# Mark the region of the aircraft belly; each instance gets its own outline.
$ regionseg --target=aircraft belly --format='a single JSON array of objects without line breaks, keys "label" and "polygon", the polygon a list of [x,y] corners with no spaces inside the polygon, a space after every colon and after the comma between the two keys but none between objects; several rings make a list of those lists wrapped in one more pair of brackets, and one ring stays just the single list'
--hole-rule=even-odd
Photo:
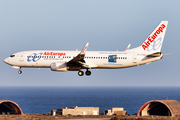
[{"label": "aircraft belly", "polygon": [[100,68],[107,68],[111,69],[112,68],[116,68],[114,69],[124,67],[123,64],[119,63],[111,63],[105,62],[97,65],[99,69]]}]

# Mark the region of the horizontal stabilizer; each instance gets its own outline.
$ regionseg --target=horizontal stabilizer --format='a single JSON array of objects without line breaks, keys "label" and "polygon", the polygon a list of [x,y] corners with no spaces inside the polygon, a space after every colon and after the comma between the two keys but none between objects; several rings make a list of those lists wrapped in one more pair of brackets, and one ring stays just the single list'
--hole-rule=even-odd
[{"label": "horizontal stabilizer", "polygon": [[147,57],[159,57],[163,54],[161,52],[157,52],[146,56]]},{"label": "horizontal stabilizer", "polygon": [[163,56],[166,55],[174,54],[174,52],[170,53],[163,54]]}]

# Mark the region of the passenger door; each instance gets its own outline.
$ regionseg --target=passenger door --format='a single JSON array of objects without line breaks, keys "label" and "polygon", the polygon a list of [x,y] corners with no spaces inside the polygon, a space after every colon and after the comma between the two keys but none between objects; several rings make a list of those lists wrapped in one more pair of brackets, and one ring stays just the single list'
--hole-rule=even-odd
[{"label": "passenger door", "polygon": [[22,62],[24,61],[24,53],[21,53],[19,57],[19,61]]},{"label": "passenger door", "polygon": [[132,60],[133,63],[137,63],[137,56],[138,55],[134,54]]}]

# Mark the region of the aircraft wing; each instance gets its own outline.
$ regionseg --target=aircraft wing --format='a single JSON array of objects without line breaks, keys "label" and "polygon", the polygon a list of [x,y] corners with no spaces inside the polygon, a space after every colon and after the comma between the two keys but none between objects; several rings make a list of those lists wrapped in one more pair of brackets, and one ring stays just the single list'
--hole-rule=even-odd
[{"label": "aircraft wing", "polygon": [[80,66],[84,68],[89,68],[87,64],[86,66],[85,60],[84,62],[85,52],[86,50],[89,44],[90,43],[86,43],[86,44],[80,53],[75,57],[69,61],[68,60],[67,65],[73,65],[74,66],[75,65]]}]

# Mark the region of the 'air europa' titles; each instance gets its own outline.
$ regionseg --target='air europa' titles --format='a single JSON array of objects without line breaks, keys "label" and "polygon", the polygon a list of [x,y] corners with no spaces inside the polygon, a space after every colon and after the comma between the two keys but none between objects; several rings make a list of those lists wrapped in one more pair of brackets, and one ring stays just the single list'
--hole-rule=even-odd
[{"label": "'air europa' titles", "polygon": [[155,40],[159,33],[160,35],[161,31],[163,34],[163,29],[166,27],[163,23],[158,29],[157,31],[156,29],[156,31],[152,36],[148,37],[148,41],[146,42],[143,43],[145,44],[142,44],[143,49],[146,50],[146,48],[148,48],[151,43]]},{"label": "'air europa' titles", "polygon": [[49,52],[44,52],[43,56],[44,55],[53,55],[64,56],[67,54],[65,53],[61,53]]}]

